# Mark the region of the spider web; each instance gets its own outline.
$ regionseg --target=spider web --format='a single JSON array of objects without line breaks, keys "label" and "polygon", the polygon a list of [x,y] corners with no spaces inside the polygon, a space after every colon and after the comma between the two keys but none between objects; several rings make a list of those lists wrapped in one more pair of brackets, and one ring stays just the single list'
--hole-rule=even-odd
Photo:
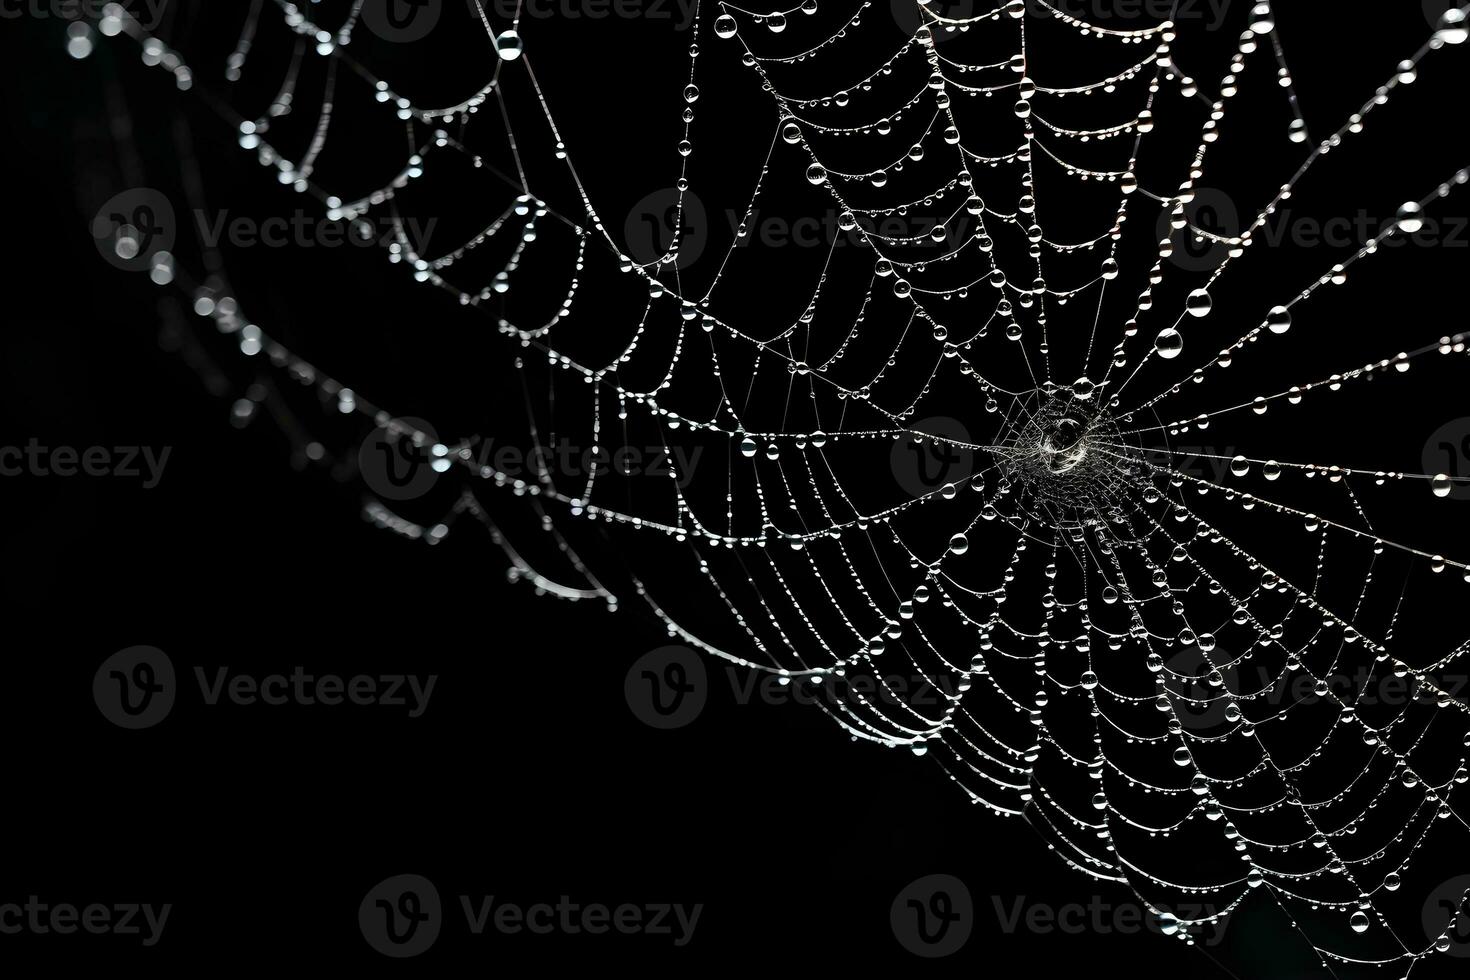
[{"label": "spider web", "polygon": [[[548,464],[522,475],[492,465],[477,434],[441,443],[433,428],[397,416],[297,354],[247,315],[210,248],[196,283],[167,251],[149,256],[155,282],[183,286],[195,309],[241,350],[319,394],[330,413],[367,419],[423,456],[454,490],[439,519],[417,520],[375,497],[365,511],[379,526],[436,544],[467,519],[486,526],[517,579],[561,598],[645,604],[681,643],[827,695],[813,701],[854,738],[933,760],[975,805],[1030,822],[1072,868],[1128,887],[1185,942],[1256,896],[1276,902],[1326,965],[1413,963],[1450,945],[1453,911],[1427,939],[1417,917],[1442,868],[1423,866],[1440,837],[1461,846],[1466,706],[1444,678],[1464,669],[1468,643],[1431,649],[1405,637],[1422,616],[1441,622],[1470,566],[1378,529],[1374,502],[1413,509],[1461,492],[1470,477],[1328,464],[1269,431],[1280,413],[1428,368],[1457,374],[1467,339],[1406,326],[1408,349],[1363,360],[1317,345],[1273,361],[1268,351],[1316,327],[1314,307],[1421,227],[1434,206],[1470,179],[1465,169],[1410,191],[1395,220],[1274,297],[1238,283],[1279,210],[1382,115],[1404,110],[1422,63],[1464,42],[1466,8],[1455,9],[1326,137],[1309,133],[1272,3],[1259,3],[1215,45],[1173,20],[1125,29],[1086,21],[1044,1],[945,5],[806,4],[775,13],[702,3],[677,88],[682,130],[666,228],[651,255],[618,238],[537,75],[539,30],[477,10],[488,79],[477,91],[431,105],[356,59],[364,0],[328,6],[255,2],[222,73],[232,85],[248,77],[267,39],[290,53],[260,105],[204,93],[263,166],[334,219],[387,218],[387,260],[492,324],[512,347],[532,437],[576,429],[591,447],[631,446],[642,433],[702,465],[654,477],[600,466],[571,479]],[[710,59],[739,63],[747,79],[738,104],[767,126],[731,239],[697,259],[701,122],[715,92],[701,89]],[[449,251],[423,252],[405,213],[415,192],[458,167],[502,201]],[[805,265],[751,241],[768,197],[831,210],[840,231]],[[1213,226],[1199,205],[1231,140],[1253,149],[1260,185],[1239,190],[1248,221]],[[139,40],[144,58],[191,91],[200,76],[178,51],[111,6],[97,27]],[[408,138],[369,162],[338,119],[349,103],[369,105]],[[1170,441],[1233,424],[1242,445],[1281,445],[1252,454],[1174,450]],[[943,477],[890,485],[873,474],[908,454],[941,461]],[[305,102],[313,108],[295,157],[278,133]],[[895,669],[942,695],[930,702],[893,683]],[[772,289],[759,317],[727,297]],[[119,255],[144,247],[137,228],[114,229]],[[1285,164],[1258,147],[1276,140],[1305,148]],[[351,143],[335,185],[325,178],[336,143]],[[524,510],[514,524],[493,517],[507,499]],[[1411,697],[1382,697],[1387,680],[1402,680]]]}]

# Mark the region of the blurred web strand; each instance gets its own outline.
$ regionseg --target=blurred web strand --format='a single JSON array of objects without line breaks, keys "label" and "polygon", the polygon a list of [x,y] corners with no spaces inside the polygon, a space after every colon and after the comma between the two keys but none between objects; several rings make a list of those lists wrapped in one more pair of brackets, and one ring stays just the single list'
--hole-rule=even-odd
[{"label": "blurred web strand", "polygon": [[[350,220],[387,205],[398,233],[388,258],[473,310],[497,304],[525,263],[539,258],[537,224],[551,218],[573,234],[572,267],[610,253],[648,288],[648,306],[628,347],[607,363],[581,363],[557,339],[584,327],[572,313],[582,282],[574,271],[559,312],[533,326],[496,316],[501,333],[593,386],[595,438],[603,436],[603,395],[659,424],[667,444],[693,432],[723,437],[757,488],[756,506],[732,498],[725,518],[700,512],[677,487],[671,520],[596,504],[596,473],[572,492],[544,470],[527,482],[471,458],[471,439],[430,453],[465,472],[467,486],[453,511],[482,519],[519,574],[550,594],[617,602],[560,534],[565,518],[602,522],[686,544],[717,608],[723,606],[755,652],[731,651],[681,624],[642,580],[636,590],[674,636],[729,661],[816,686],[900,656],[945,695],[938,718],[884,689],[815,702],[854,737],[934,758],[974,802],[1002,815],[1024,815],[1073,868],[1127,886],[1186,942],[1260,892],[1282,905],[1297,928],[1298,908],[1341,911],[1355,934],[1387,938],[1383,954],[1333,949],[1307,937],[1330,973],[1333,963],[1413,963],[1450,945],[1449,930],[1420,941],[1380,909],[1438,824],[1467,827],[1449,796],[1468,780],[1465,761],[1432,777],[1419,771],[1416,752],[1462,735],[1467,708],[1433,676],[1466,657],[1464,642],[1427,667],[1410,665],[1392,651],[1404,599],[1377,631],[1362,622],[1384,552],[1470,577],[1470,565],[1377,536],[1357,492],[1418,481],[1444,497],[1470,477],[1382,472],[1313,462],[1230,457],[1231,476],[1312,477],[1343,487],[1360,527],[1184,472],[1179,455],[1142,437],[1202,429],[1213,418],[1401,374],[1421,358],[1465,355],[1466,334],[1424,340],[1416,349],[1315,379],[1173,423],[1146,424],[1190,379],[1121,400],[1146,363],[1175,360],[1265,223],[1324,155],[1339,148],[1414,79],[1423,58],[1464,42],[1466,7],[1448,9],[1438,29],[1352,117],[1314,147],[1239,237],[1192,227],[1188,212],[1236,93],[1269,56],[1292,109],[1291,142],[1310,142],[1271,2],[1257,3],[1212,96],[1179,66],[1173,21],[1123,31],[1089,23],[1044,2],[1012,0],[973,16],[950,16],[936,3],[917,5],[914,25],[876,69],[846,55],[852,37],[872,35],[873,7],[860,3],[830,34],[806,29],[815,0],[778,12],[705,4],[690,45],[712,30],[715,57],[739,57],[756,77],[750,98],[773,101],[771,148],[744,214],[751,221],[770,169],[789,165],[783,143],[869,251],[870,276],[834,283],[826,265],[801,316],[765,336],[713,311],[737,247],[733,242],[703,292],[682,282],[679,230],[663,256],[638,263],[613,239],[582,182],[519,35],[520,15],[503,31],[480,9],[494,67],[490,82],[452,107],[419,107],[347,53],[364,0],[336,27],[320,27],[297,4],[275,2],[298,41],[274,103],[256,119],[232,118],[244,147],[333,216]],[[447,128],[498,120],[516,161],[519,198],[473,240],[435,260],[417,254],[394,208],[395,191],[424,178],[434,151],[470,153]],[[312,180],[313,163],[330,140],[338,64],[362,78],[408,128],[408,160],[376,193],[346,203]],[[849,443],[891,446],[894,440],[921,440],[989,457],[963,488],[951,483],[876,512],[860,508],[828,454]],[[1162,241],[1146,287],[1115,310],[1125,222],[1152,203],[1179,229],[1229,249],[1181,310],[1155,310],[1155,289],[1170,273],[1171,240]],[[534,193],[499,82],[506,71],[524,72],[581,198],[582,215],[559,215]],[[1293,581],[1236,542],[1186,499],[1186,485],[1304,533],[1317,563],[1312,581]],[[1193,372],[1196,382],[1258,341],[1288,332],[1299,308],[1394,236],[1416,232],[1428,208],[1468,181],[1463,169],[1404,206],[1396,221]],[[474,488],[483,484],[521,495],[588,584],[568,587],[538,573],[487,517]],[[184,282],[199,313],[338,398],[343,411],[401,424],[269,338],[217,285]],[[1190,168],[1174,191],[1142,186],[1137,174],[1162,101],[1178,96],[1209,107]],[[1117,192],[1115,220],[1093,238],[1059,242],[1045,233],[1036,168],[1041,161],[1072,181]],[[1127,55],[1114,73],[1080,86],[1046,85],[1029,32],[1043,18]],[[299,164],[265,140],[272,118],[292,112],[303,51],[332,59],[314,138]],[[1370,684],[1343,696],[1328,681],[1354,662],[1410,679],[1432,702],[1373,727],[1358,713]],[[978,443],[920,430],[912,422],[937,386],[957,386],[985,402],[996,428]],[[1298,760],[1279,760],[1268,743],[1302,705],[1272,703],[1280,682],[1305,676],[1335,720]],[[902,326],[888,364],[930,365],[916,395],[847,355],[897,300]],[[1009,99],[1021,144],[997,156],[967,144],[955,101]],[[974,503],[938,555],[905,539],[897,520],[923,503],[961,497]],[[661,356],[643,341],[654,310],[678,307],[677,342],[654,388],[625,385],[623,364]],[[521,236],[503,270],[483,287],[458,286],[446,275],[469,248],[502,234]],[[815,326],[830,289],[858,287],[860,314],[830,356],[813,361]],[[1238,871],[1199,882],[1171,838],[1209,831],[1239,859]],[[139,39],[146,59],[191,88],[195,77],[180,55],[111,6],[100,28]],[[1372,553],[1352,603],[1323,598],[1330,553],[1359,545]],[[912,164],[942,153],[953,159],[941,186],[863,206]],[[761,371],[789,373],[781,428],[746,426]],[[965,61],[960,40],[972,32],[1011,32],[1014,55],[995,64]],[[875,122],[878,93],[914,61],[927,63],[926,82]],[[977,581],[972,535],[1008,528],[1015,544]],[[942,219],[926,235],[879,234],[875,221],[928,206]],[[1129,148],[1111,170],[1070,163],[1067,146],[1114,141]],[[1097,97],[1098,129],[1076,129],[1049,121],[1058,102]],[[719,407],[704,417],[671,408],[682,385],[714,382]],[[426,530],[374,502],[368,511],[381,526],[434,542],[449,524]],[[238,80],[252,50],[262,5],[256,0],[225,73]],[[1209,692],[1195,696],[1165,653],[1201,655]],[[887,165],[846,163],[836,146],[877,140]],[[1367,846],[1375,808],[1403,797],[1406,814]],[[699,56],[690,54],[683,139],[694,139]],[[823,632],[802,602],[820,594],[842,621],[837,633]],[[727,390],[720,358],[749,360],[749,391]],[[1218,709],[1225,723],[1218,734],[1193,733],[1180,718]],[[764,54],[771,37],[789,32],[812,37],[796,54]],[[1017,695],[999,677],[1011,664],[1029,666],[1035,687]],[[693,145],[680,161],[675,228],[682,230]],[[979,193],[983,173],[1015,175],[1015,196]],[[1092,380],[1095,348],[1110,328],[1119,332],[1101,379]],[[1078,749],[1054,721],[1065,712],[1093,733]],[[1154,695],[1129,694],[1113,673],[1152,676]],[[1053,380],[1054,366],[1077,357],[1084,375],[1069,384]],[[1176,781],[1125,756],[1133,749],[1163,759]],[[969,638],[960,650],[926,624],[933,617]],[[720,575],[714,556],[737,560],[748,583]],[[1130,341],[1161,316],[1152,345],[1140,353]],[[911,117],[928,123],[910,147],[898,133]],[[1258,664],[1270,683],[1247,691],[1243,669]],[[1069,306],[1085,313],[1080,330],[1056,328]],[[1025,261],[1005,258],[1001,238],[1025,243]],[[1286,635],[1315,616],[1309,637],[1294,647]],[[1315,797],[1324,768],[1341,790]],[[822,417],[822,398],[840,400],[839,415]],[[792,400],[810,395],[811,426]],[[1041,614],[1034,629],[1008,608]],[[1255,579],[1240,595],[1226,577]],[[1135,810],[1141,794],[1164,815]],[[1093,812],[1077,813],[1078,786]]]}]

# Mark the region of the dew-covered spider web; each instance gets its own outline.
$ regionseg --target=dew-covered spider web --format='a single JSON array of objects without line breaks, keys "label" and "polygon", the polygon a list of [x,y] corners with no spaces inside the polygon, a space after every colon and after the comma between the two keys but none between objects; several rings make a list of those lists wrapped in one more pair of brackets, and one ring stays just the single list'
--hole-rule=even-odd
[{"label": "dew-covered spider web", "polygon": [[[352,257],[366,276],[395,275],[421,288],[426,316],[495,340],[490,359],[515,377],[522,415],[420,422],[379,396],[305,325],[248,310],[221,249],[153,251],[133,224],[108,227],[119,256],[140,256],[158,284],[182,287],[205,330],[321,404],[325,419],[383,430],[433,466],[439,495],[404,504],[369,493],[365,514],[380,527],[431,543],[480,525],[508,559],[511,578],[547,595],[649,609],[677,643],[830,695],[813,701],[857,741],[921,755],[981,809],[1027,820],[1073,869],[1128,887],[1185,942],[1247,903],[1275,903],[1330,973],[1354,964],[1396,964],[1395,976],[1453,943],[1459,893],[1425,926],[1426,898],[1470,869],[1465,854],[1466,700],[1452,680],[1470,667],[1462,607],[1470,593],[1470,552],[1450,548],[1470,473],[1421,462],[1423,434],[1395,431],[1418,398],[1464,388],[1467,338],[1418,300],[1449,283],[1417,281],[1414,237],[1470,178],[1438,124],[1462,95],[1433,80],[1463,77],[1466,10],[1449,7],[1436,27],[1412,3],[1325,14],[1262,1],[1213,26],[1180,17],[1095,23],[1046,0],[902,3],[814,1],[773,13],[702,0],[689,30],[617,54],[655,60],[656,91],[588,73],[578,98],[627,100],[633,115],[678,119],[611,142],[563,127],[578,66],[557,61],[558,22],[448,5],[478,84],[440,98],[433,70],[368,33],[363,3],[254,2],[248,9],[174,12],[153,33],[113,6],[94,31],[131,39],[282,185],[282,196],[348,222],[385,221],[389,240]],[[1288,50],[1324,17],[1421,24],[1417,45],[1362,59],[1340,80],[1354,107],[1338,119],[1300,97]],[[1334,168],[1329,197],[1348,184],[1392,204],[1384,221],[1344,248],[1271,241],[1273,222]],[[500,468],[486,441],[519,436],[608,450],[611,461],[573,473],[543,458],[527,473]],[[770,240],[773,214],[831,216],[816,248]],[[465,226],[425,247],[410,218],[438,194]],[[618,466],[616,449],[661,446],[675,465],[657,474]],[[631,188],[598,177],[607,156],[632,157],[648,183]],[[230,28],[225,50],[187,44],[202,19]],[[227,195],[182,156],[190,196]],[[654,191],[643,220],[602,201]],[[944,696],[922,702],[890,679],[917,678]],[[262,411],[258,384],[234,404],[240,420]],[[108,42],[74,29],[74,55]],[[312,440],[307,457],[355,458]]]}]

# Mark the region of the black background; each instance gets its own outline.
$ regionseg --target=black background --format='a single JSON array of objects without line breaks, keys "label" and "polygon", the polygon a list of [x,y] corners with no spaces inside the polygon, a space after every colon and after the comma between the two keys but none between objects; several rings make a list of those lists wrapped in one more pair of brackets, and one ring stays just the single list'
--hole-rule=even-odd
[{"label": "black background", "polygon": [[[735,705],[727,684],[714,684],[710,706],[694,724],[670,733],[649,729],[627,709],[622,682],[632,660],[665,641],[647,615],[535,597],[505,580],[502,558],[482,535],[458,534],[434,549],[373,530],[361,520],[356,497],[319,468],[292,469],[290,444],[271,426],[231,427],[228,398],[206,392],[199,373],[158,345],[158,296],[100,261],[79,200],[101,153],[82,120],[117,118],[99,80],[107,70],[65,58],[60,21],[25,19],[3,25],[7,209],[3,421],[6,443],[173,446],[164,481],[152,490],[125,479],[4,480],[5,721],[8,828],[0,901],[173,903],[164,939],[153,949],[122,936],[0,936],[0,959],[101,957],[122,965],[386,965],[358,933],[356,906],[370,887],[390,874],[425,874],[450,904],[462,893],[513,902],[704,903],[692,944],[676,949],[665,936],[466,935],[453,921],[432,951],[406,968],[526,969],[528,965],[793,970],[1026,968],[1063,974],[1120,962],[1147,975],[1298,977],[1318,971],[1263,905],[1239,913],[1221,947],[1206,951],[1154,936],[1004,932],[995,905],[1127,904],[1128,895],[1068,872],[1022,821],[1001,821],[968,806],[926,763],[852,744],[818,712],[795,706]],[[91,677],[107,654],[137,643],[165,649],[179,668],[439,675],[430,710],[412,721],[389,709],[205,706],[186,698],[160,727],[132,733],[110,726],[91,701]],[[960,876],[976,899],[975,933],[959,955],[934,963],[907,954],[889,929],[889,903],[909,881],[936,872]],[[1354,70],[1359,93],[1426,33],[1416,8],[1369,38],[1349,29],[1296,46],[1304,103],[1334,121],[1340,63],[1383,49]],[[1432,297],[1398,298],[1341,325],[1346,344],[1412,308],[1413,344],[1438,336]],[[1462,110],[1426,83],[1419,124],[1461,143]],[[290,265],[271,286],[278,311],[325,272],[269,254],[242,263]],[[238,170],[240,208],[268,211],[276,186],[252,167]],[[1427,283],[1464,273],[1464,253],[1442,248],[1419,264]],[[421,294],[363,283],[359,303],[396,302],[401,313]],[[580,120],[590,133],[610,94],[591,82]],[[650,67],[630,64],[622,86],[633,92]],[[1418,193],[1432,184],[1404,177],[1389,194]],[[1335,190],[1365,189],[1362,171],[1339,179]],[[1393,427],[1396,408],[1379,403],[1369,414]],[[1415,429],[1404,468],[1413,469],[1423,437]]]}]

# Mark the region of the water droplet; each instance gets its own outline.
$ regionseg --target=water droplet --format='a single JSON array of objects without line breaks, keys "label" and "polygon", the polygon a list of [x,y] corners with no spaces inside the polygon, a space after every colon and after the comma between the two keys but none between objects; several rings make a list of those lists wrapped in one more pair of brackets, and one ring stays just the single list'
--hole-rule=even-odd
[{"label": "water droplet", "polygon": [[1258,35],[1265,35],[1275,29],[1274,14],[1270,3],[1263,2],[1257,4],[1251,11],[1250,30]]},{"label": "water droplet", "polygon": [[1422,207],[1416,202],[1407,202],[1400,207],[1397,216],[1397,223],[1399,231],[1409,234],[1414,234],[1422,230],[1424,226],[1424,221]]},{"label": "water droplet", "polygon": [[84,60],[90,56],[94,48],[91,29],[88,25],[81,23],[72,23],[68,29],[68,37],[66,47],[67,53],[76,60]]},{"label": "water droplet", "polygon": [[523,54],[523,43],[519,34],[513,30],[507,30],[496,37],[495,42],[496,51],[502,60],[511,61],[518,59]]},{"label": "water droplet", "polygon": [[1470,31],[1467,27],[1466,12],[1458,7],[1451,7],[1441,16],[1436,37],[1448,44],[1455,45],[1463,44],[1470,35]]},{"label": "water droplet", "polygon": [[1274,334],[1280,335],[1288,332],[1292,324],[1292,316],[1290,310],[1283,306],[1275,306],[1268,315],[1267,324],[1270,331]]},{"label": "water droplet", "polygon": [[1158,334],[1155,343],[1155,350],[1160,357],[1170,360],[1176,358],[1183,352],[1183,338],[1179,331],[1171,327],[1165,329]]}]

